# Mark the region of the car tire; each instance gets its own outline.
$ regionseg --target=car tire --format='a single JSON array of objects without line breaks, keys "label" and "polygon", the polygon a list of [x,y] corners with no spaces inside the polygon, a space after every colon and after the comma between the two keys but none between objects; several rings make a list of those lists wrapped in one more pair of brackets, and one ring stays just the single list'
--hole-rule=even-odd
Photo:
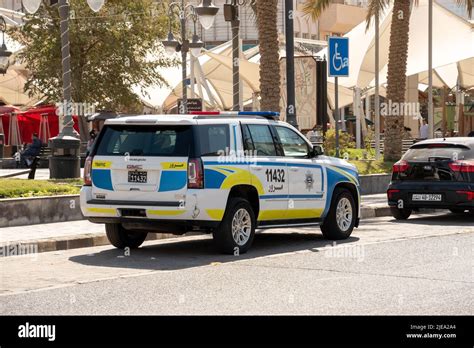
[{"label": "car tire", "polygon": [[391,207],[390,206],[390,210],[393,217],[398,220],[404,220],[408,219],[412,212],[412,209],[405,208]]},{"label": "car tire", "polygon": [[449,209],[452,213],[457,214],[464,214],[465,210],[466,209],[456,208],[453,208]]},{"label": "car tire", "polygon": [[225,254],[234,254],[234,255],[246,253],[250,247],[252,245],[255,233],[256,221],[255,214],[249,202],[242,198],[231,198],[229,202],[223,218],[219,226],[213,232],[213,239],[216,246],[219,251]]},{"label": "car tire", "polygon": [[127,247],[131,249],[137,248],[143,243],[147,236],[147,232],[142,232],[130,231],[123,228],[121,224],[111,223],[105,224],[106,235],[110,243],[116,248],[123,249]]},{"label": "car tire", "polygon": [[324,237],[330,240],[338,240],[347,239],[351,234],[355,225],[357,216],[357,210],[354,198],[350,191],[344,188],[336,188],[333,193],[330,209],[328,214],[320,228]]}]

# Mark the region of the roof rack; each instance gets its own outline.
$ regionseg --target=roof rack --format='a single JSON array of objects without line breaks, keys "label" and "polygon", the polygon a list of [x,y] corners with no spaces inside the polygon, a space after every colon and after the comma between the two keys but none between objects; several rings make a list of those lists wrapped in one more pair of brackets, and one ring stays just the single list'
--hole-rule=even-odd
[{"label": "roof rack", "polygon": [[260,117],[265,118],[271,120],[278,120],[280,115],[278,112],[266,111],[193,111],[189,114],[197,116],[194,118],[207,118],[210,116],[223,116],[240,117],[244,116],[255,117]]}]

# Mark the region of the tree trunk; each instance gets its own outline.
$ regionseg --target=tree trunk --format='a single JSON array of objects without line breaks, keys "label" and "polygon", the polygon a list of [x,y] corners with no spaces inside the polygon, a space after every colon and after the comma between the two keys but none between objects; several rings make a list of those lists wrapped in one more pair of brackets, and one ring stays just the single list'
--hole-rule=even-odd
[{"label": "tree trunk", "polygon": [[278,0],[257,0],[257,19],[259,39],[259,46],[261,58],[260,61],[260,82],[261,110],[270,111],[280,111],[280,83],[279,48],[277,22],[277,8]]},{"label": "tree trunk", "polygon": [[396,161],[400,159],[402,154],[402,142],[404,126],[403,104],[405,101],[406,76],[408,49],[410,9],[410,0],[395,0],[393,10],[391,28],[388,65],[387,84],[387,99],[388,107],[385,122],[384,157],[386,161]]}]

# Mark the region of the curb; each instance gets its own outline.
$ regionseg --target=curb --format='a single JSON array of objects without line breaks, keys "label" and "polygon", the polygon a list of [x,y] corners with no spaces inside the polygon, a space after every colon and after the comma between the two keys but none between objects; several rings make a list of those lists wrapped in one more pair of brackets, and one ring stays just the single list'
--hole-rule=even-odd
[{"label": "curb", "polygon": [[[0,257],[13,256],[17,255],[22,249],[27,250],[31,250],[31,248],[26,248],[26,246],[34,245],[34,253],[39,253],[74,249],[108,245],[110,244],[106,236],[105,233],[90,234],[84,234],[60,238],[45,239],[8,242],[4,242],[0,244]],[[145,241],[167,239],[180,237],[179,235],[156,233],[149,233]]]},{"label": "curb", "polygon": [[14,178],[14,177],[30,173],[30,172],[29,168],[28,170],[25,170],[12,173],[8,174],[2,174],[1,173],[0,178],[4,179],[7,178]]},{"label": "curb", "polygon": [[[47,252],[66,250],[91,247],[108,245],[110,244],[106,236],[104,231],[104,233],[84,234],[59,238],[19,241],[0,243],[0,257],[14,256],[13,251],[18,253],[22,246],[22,247],[33,245],[35,246],[34,250],[38,253]],[[383,205],[373,207],[361,207],[361,219],[364,219],[377,217],[390,216],[390,207]],[[149,233],[146,239],[148,241],[182,237],[180,235],[176,235],[165,233]],[[197,235],[199,233],[190,232],[184,236]]]}]

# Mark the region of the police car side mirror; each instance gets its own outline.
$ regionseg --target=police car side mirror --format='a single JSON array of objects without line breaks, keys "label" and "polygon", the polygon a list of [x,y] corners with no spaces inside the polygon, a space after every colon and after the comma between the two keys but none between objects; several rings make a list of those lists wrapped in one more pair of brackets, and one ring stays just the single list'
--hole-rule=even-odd
[{"label": "police car side mirror", "polygon": [[312,153],[313,157],[316,157],[320,155],[323,155],[324,153],[323,147],[320,145],[313,145]]}]

